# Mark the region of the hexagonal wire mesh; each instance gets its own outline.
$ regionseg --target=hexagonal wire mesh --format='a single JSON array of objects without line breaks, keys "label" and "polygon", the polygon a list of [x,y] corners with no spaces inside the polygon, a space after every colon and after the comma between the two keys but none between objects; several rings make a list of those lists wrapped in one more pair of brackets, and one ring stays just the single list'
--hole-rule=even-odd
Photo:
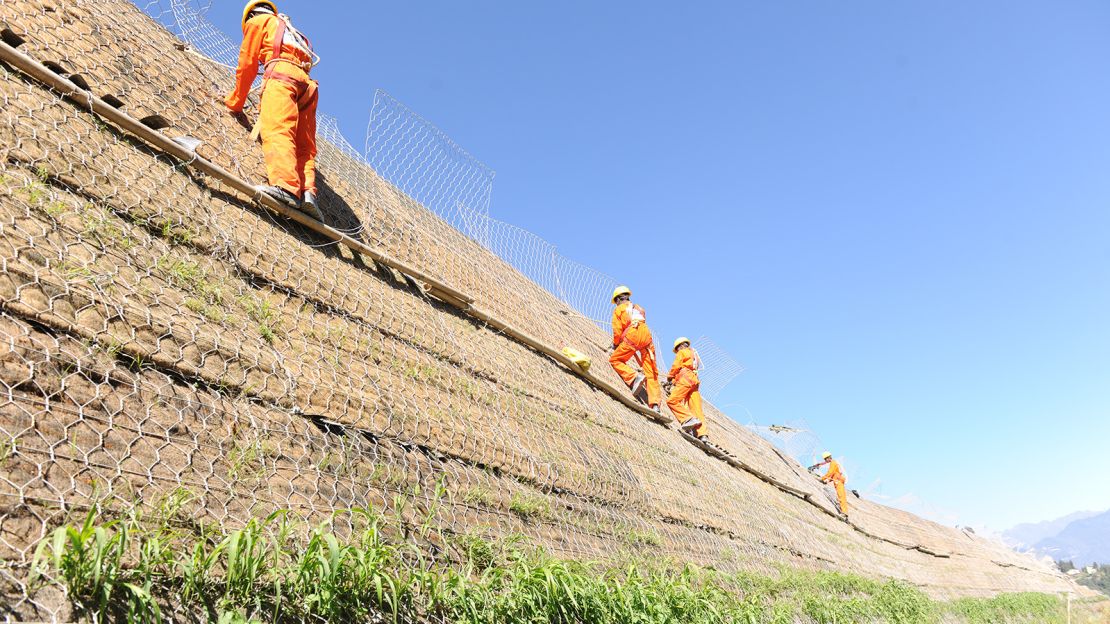
[{"label": "hexagonal wire mesh", "polygon": [[[56,579],[28,582],[33,550],[51,529],[96,508],[109,517],[171,510],[175,521],[196,527],[239,527],[279,509],[307,527],[350,507],[394,510],[399,539],[424,522],[436,525],[428,548],[450,558],[450,536],[524,534],[558,555],[603,560],[630,552],[733,569],[773,571],[779,565],[840,569],[908,579],[939,595],[1055,587],[1060,579],[996,545],[860,500],[853,526],[838,522],[814,481],[793,461],[709,406],[713,438],[742,461],[722,462],[649,422],[557,364],[491,327],[429,297],[403,275],[263,209],[228,185],[158,151],[6,64],[0,66],[0,305],[0,584],[7,621],[65,621],[73,615]],[[460,178],[479,200],[441,202],[451,222],[379,176],[325,118],[319,157],[321,207],[328,223],[470,294],[482,308],[550,344],[573,344],[601,363],[608,338],[592,320],[613,280],[558,256],[550,244],[488,217],[488,177]],[[231,87],[228,70],[191,50],[158,23],[170,23],[189,41],[227,63],[235,53],[185,0],[126,1],[60,2],[17,0],[0,4],[3,40],[130,115],[160,126],[167,136],[201,138],[197,154],[246,179],[259,179],[265,167],[246,130],[223,112],[219,99]],[[702,346],[711,368],[729,369],[727,353]],[[352,522],[336,516],[340,531]]]}]

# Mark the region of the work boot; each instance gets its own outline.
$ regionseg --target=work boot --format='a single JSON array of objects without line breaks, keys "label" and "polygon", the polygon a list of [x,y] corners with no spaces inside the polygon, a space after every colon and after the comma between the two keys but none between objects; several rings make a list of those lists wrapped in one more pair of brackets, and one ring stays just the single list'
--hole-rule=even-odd
[{"label": "work boot", "polygon": [[646,379],[644,374],[638,373],[630,385],[630,388],[633,395],[637,394],[643,386]]},{"label": "work boot", "polygon": [[683,432],[692,435],[700,427],[702,423],[696,418],[691,418],[691,419],[681,424],[681,428]]},{"label": "work boot", "polygon": [[300,201],[294,194],[283,188],[275,186],[259,185],[256,190],[294,209],[300,209]]},{"label": "work boot", "polygon": [[305,191],[304,195],[304,199],[301,205],[301,210],[307,214],[314,217],[319,222],[323,223],[324,219],[322,214],[318,207],[315,193],[311,191]]}]

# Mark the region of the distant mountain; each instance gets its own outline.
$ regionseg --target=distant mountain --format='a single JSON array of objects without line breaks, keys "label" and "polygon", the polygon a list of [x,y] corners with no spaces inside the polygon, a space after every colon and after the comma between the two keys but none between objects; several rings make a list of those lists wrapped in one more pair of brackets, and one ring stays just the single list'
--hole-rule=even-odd
[{"label": "distant mountain", "polygon": [[1073,522],[1097,516],[1104,512],[1094,511],[1081,511],[1053,520],[1035,523],[1018,524],[1002,533],[1002,539],[1007,545],[1020,550],[1027,550],[1042,541],[1057,535]]},{"label": "distant mountain", "polygon": [[1074,520],[1053,536],[1042,539],[1033,545],[1033,550],[1050,556],[1057,561],[1070,559],[1077,567],[1095,563],[1110,563],[1110,510],[1094,516]]}]

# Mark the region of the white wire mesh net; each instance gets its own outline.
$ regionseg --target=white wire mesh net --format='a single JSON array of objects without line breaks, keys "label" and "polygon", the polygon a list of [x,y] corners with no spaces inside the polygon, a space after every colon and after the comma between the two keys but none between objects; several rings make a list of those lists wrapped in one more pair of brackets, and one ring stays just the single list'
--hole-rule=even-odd
[{"label": "white wire mesh net", "polygon": [[[281,509],[308,525],[351,507],[389,508],[397,496],[409,501],[397,523],[412,525],[434,507],[438,535],[524,534],[560,556],[602,560],[632,552],[731,569],[774,571],[779,565],[840,569],[909,579],[940,595],[1053,586],[1056,577],[1013,572],[1027,560],[909,516],[860,502],[856,526],[836,521],[814,482],[752,433],[708,406],[711,435],[748,469],[711,457],[520,342],[424,293],[403,275],[271,213],[226,183],[166,155],[11,66],[0,64],[0,449],[0,611],[7,621],[68,621],[73,613],[53,576],[32,584],[28,574],[35,547],[52,529],[93,507],[118,516],[132,509],[156,509],[170,497],[189,501],[180,511],[195,526],[235,527]],[[320,206],[328,223],[469,294],[491,317],[510,318],[547,345],[574,344],[603,364],[608,337],[593,321],[606,318],[611,278],[563,258],[543,239],[487,217],[491,172],[453,173],[412,197],[381,177],[341,136],[333,119],[320,119]],[[247,131],[225,113],[219,100],[232,86],[228,70],[187,51],[160,23],[206,54],[227,60],[236,48],[204,19],[202,6],[180,0],[49,3],[14,0],[0,3],[3,40],[102,97],[110,96],[137,119],[157,112],[171,123],[164,134],[202,139],[198,154],[245,179],[258,180],[265,167]],[[390,100],[375,124],[396,128],[404,140],[371,148],[413,184],[455,163],[442,136],[403,117]],[[706,338],[698,346],[723,385],[739,368]],[[596,366],[608,382],[621,383],[606,366]]]},{"label": "white wire mesh net", "polygon": [[471,219],[459,208],[463,206],[481,216],[488,217],[493,181],[495,173],[452,141],[450,137],[384,91],[378,90],[375,95],[367,131],[365,153],[366,159],[376,172],[406,194],[478,242],[488,245],[490,235],[484,228],[488,219]]}]

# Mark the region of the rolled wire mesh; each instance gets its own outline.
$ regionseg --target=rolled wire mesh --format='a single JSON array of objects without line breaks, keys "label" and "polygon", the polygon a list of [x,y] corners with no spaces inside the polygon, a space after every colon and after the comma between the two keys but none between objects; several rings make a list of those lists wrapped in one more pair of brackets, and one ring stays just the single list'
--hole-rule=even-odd
[{"label": "rolled wire mesh", "polygon": [[[856,529],[834,519],[814,480],[753,433],[708,407],[712,437],[750,470],[713,458],[520,343],[427,295],[405,276],[261,208],[226,184],[163,154],[5,64],[0,66],[0,414],[0,587],[7,621],[66,621],[73,615],[56,578],[30,584],[28,570],[37,542],[90,507],[117,514],[184,494],[192,522],[234,528],[279,509],[310,525],[345,507],[388,508],[397,496],[413,502],[401,524],[438,505],[434,523],[446,534],[524,535],[559,556],[606,561],[631,553],[733,569],[773,572],[780,565],[837,569],[908,579],[938,596],[1057,587],[1062,581],[1024,559],[995,545],[861,500]],[[205,32],[203,17],[178,0],[57,3],[20,0],[0,3],[5,43],[21,39],[19,51],[117,101],[134,118],[158,114],[169,122],[164,134],[202,139],[198,153],[247,179],[260,180],[264,168],[258,148],[219,102],[231,83],[227,70],[186,50],[171,32]],[[327,221],[473,295],[481,307],[551,344],[574,344],[604,363],[605,333],[566,299],[538,283],[366,166],[325,117],[319,158],[322,210]],[[588,272],[579,278],[558,259],[552,288],[598,289],[601,278]],[[521,246],[522,262],[541,264],[529,249],[545,248],[534,241]],[[770,480],[809,496],[789,495]]]},{"label": "rolled wire mesh", "polygon": [[378,90],[375,94],[366,136],[365,157],[376,172],[406,194],[480,243],[489,243],[489,233],[483,229],[486,220],[469,219],[457,208],[461,205],[488,217],[494,172],[459,146],[446,134],[384,91]]},{"label": "rolled wire mesh", "polygon": [[727,385],[745,369],[729,353],[707,336],[701,336],[695,341],[694,346],[702,362],[702,367],[699,371],[699,375],[702,394],[709,400],[714,400]]},{"label": "rolled wire mesh", "polygon": [[756,432],[762,438],[773,444],[802,465],[809,466],[817,463],[824,448],[819,436],[813,432],[805,419],[790,419],[782,422],[765,425],[754,423],[749,423],[748,428]]}]

